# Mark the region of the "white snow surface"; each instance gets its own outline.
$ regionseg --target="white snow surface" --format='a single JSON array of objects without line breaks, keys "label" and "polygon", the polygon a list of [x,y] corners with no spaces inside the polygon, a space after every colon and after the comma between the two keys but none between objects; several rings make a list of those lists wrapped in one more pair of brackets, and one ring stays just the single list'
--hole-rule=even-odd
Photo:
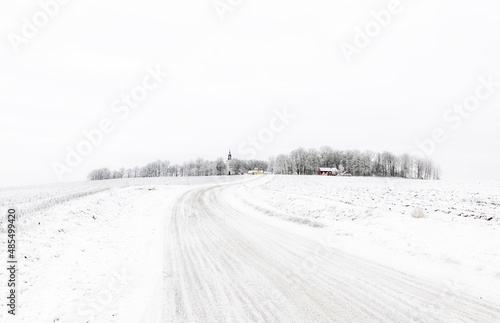
[{"label": "white snow surface", "polygon": [[[340,240],[343,236],[352,249],[356,246],[364,251],[378,245],[381,250],[394,253],[395,257],[408,255],[423,261],[430,261],[457,271],[464,271],[500,281],[500,182],[459,182],[410,180],[394,178],[381,178],[306,176],[274,176],[261,181],[243,185],[239,196],[248,204],[269,214],[291,221],[322,227],[335,234]],[[414,218],[411,213],[420,208],[424,213],[424,218]]]},{"label": "white snow surface", "polygon": [[[0,302],[0,322],[211,322],[256,321],[260,322],[393,321],[435,322],[452,320],[460,322],[492,322],[500,320],[500,183],[427,181],[375,178],[265,175],[257,176],[129,179],[0,189],[1,242],[0,253],[6,255],[5,213],[10,205],[21,209],[18,237],[19,278],[18,315],[14,318],[7,314],[6,302]],[[6,270],[0,270],[1,293],[6,296]],[[411,216],[418,209],[423,217]]]},{"label": "white snow surface", "polygon": [[[162,274],[162,249],[168,209],[185,190],[206,185],[216,185],[237,179],[225,177],[196,177],[192,178],[147,178],[101,181],[13,188],[0,190],[1,233],[0,254],[7,258],[7,238],[5,218],[9,207],[16,206],[20,211],[17,236],[17,256],[20,263],[18,301],[20,305],[15,318],[7,314],[6,302],[0,303],[0,322],[140,322],[151,302],[152,293]],[[0,270],[1,294],[7,296],[7,276],[5,270]]]}]

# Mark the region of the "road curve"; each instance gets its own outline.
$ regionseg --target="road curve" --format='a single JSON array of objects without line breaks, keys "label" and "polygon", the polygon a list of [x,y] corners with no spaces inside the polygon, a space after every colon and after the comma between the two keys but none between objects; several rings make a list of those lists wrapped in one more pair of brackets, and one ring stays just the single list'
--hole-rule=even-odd
[{"label": "road curve", "polygon": [[166,230],[164,284],[162,295],[162,321],[167,322],[500,322],[500,305],[492,300],[456,291],[445,282],[418,277],[395,269],[350,255],[338,250],[322,229],[318,229],[318,239],[289,228],[291,224],[269,216],[239,208],[233,202],[231,192],[237,189],[238,183],[197,188],[187,192],[178,200],[170,214],[171,218]]}]

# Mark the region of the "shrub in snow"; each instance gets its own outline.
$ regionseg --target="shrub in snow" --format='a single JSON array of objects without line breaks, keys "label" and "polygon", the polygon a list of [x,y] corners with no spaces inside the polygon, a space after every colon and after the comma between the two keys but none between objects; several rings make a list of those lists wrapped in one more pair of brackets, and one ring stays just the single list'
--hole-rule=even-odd
[{"label": "shrub in snow", "polygon": [[425,211],[421,208],[418,208],[414,209],[411,215],[413,216],[411,217],[418,218],[424,218],[425,216]]}]

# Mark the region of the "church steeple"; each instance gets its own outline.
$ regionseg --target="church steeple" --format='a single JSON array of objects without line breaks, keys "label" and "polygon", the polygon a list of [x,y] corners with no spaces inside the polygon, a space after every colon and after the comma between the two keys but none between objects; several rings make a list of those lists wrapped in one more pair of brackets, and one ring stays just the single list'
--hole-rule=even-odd
[{"label": "church steeple", "polygon": [[232,168],[231,164],[232,164],[231,160],[232,160],[231,150],[229,150],[227,162],[226,160],[226,175],[232,175]]}]

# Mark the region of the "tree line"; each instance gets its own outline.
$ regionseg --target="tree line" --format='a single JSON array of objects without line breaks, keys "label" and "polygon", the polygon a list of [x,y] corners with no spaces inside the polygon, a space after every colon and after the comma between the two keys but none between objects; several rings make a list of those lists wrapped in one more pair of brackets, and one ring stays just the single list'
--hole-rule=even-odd
[{"label": "tree line", "polygon": [[355,176],[366,176],[397,177],[417,179],[440,179],[441,171],[439,167],[430,159],[424,159],[406,154],[400,155],[396,155],[390,152],[379,152],[352,150],[336,150],[328,146],[323,146],[318,150],[313,148],[309,149],[299,148],[287,154],[281,154],[275,157],[270,157],[268,170],[278,174],[287,174],[310,175],[317,174],[318,168],[323,167],[337,168],[341,172],[347,172]]},{"label": "tree line", "polygon": [[[108,168],[104,168],[93,170],[88,174],[88,179],[93,180],[98,180],[124,178],[147,177],[164,177],[207,176],[220,176],[226,174],[226,161],[222,158],[211,161],[199,158],[182,164],[172,164],[167,160],[160,160],[149,163],[142,167],[136,167],[127,169],[123,168],[113,171]],[[246,160],[232,159],[231,164],[233,174],[244,174],[256,168],[266,170],[268,169],[268,163],[265,161],[253,160]]]},{"label": "tree line", "polygon": [[[336,150],[329,146],[325,146],[318,149],[313,148],[309,149],[299,148],[287,154],[281,154],[274,157],[270,157],[268,161],[231,159],[232,174],[245,174],[250,170],[259,169],[278,174],[316,175],[319,167],[337,168],[341,172],[347,172],[355,176],[366,176],[397,177],[419,179],[440,179],[440,169],[433,161],[412,156],[408,154],[396,155],[390,152],[379,152],[352,150]],[[89,180],[98,180],[122,178],[147,177],[210,176],[220,176],[226,174],[226,162],[222,157],[212,161],[199,158],[182,164],[171,164],[168,160],[151,162],[144,166],[126,169],[112,170],[105,168],[97,169],[90,172],[88,176]]]}]

